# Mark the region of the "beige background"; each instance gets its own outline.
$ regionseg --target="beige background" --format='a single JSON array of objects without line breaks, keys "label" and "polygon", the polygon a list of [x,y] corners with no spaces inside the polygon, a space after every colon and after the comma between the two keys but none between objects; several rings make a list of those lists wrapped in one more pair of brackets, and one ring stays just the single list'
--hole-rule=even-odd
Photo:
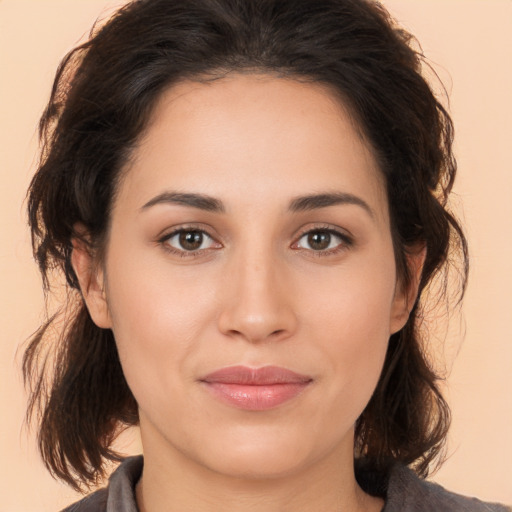
[{"label": "beige background", "polygon": [[[460,173],[456,189],[461,203],[471,245],[472,272],[462,321],[456,317],[443,349],[452,372],[448,384],[448,396],[453,409],[454,422],[449,445],[450,458],[434,479],[453,490],[484,498],[512,503],[512,338],[510,327],[512,318],[512,100],[512,0],[384,0],[385,4],[398,19],[417,36],[451,94],[451,108],[457,128],[456,136]],[[33,436],[22,428],[25,399],[19,375],[19,357],[15,360],[17,347],[37,326],[42,314],[42,297],[39,278],[31,257],[22,201],[32,172],[36,146],[36,125],[48,95],[53,74],[60,59],[88,29],[97,16],[123,2],[102,0],[0,0],[0,307],[2,340],[0,344],[0,400],[2,415],[0,426],[0,512],[52,512],[75,499],[73,493],[47,475],[35,452]],[[123,440],[127,449],[138,451],[136,433]],[[466,330],[464,341],[459,333]]]}]

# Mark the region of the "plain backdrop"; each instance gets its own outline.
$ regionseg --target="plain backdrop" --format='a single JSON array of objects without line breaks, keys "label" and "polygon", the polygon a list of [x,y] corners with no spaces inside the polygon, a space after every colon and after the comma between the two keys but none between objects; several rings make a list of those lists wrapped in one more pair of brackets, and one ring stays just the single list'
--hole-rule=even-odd
[{"label": "plain backdrop", "polygon": [[[439,356],[444,356],[450,374],[447,384],[447,395],[453,411],[453,426],[449,441],[449,459],[433,479],[454,491],[487,499],[512,503],[512,293],[512,70],[512,0],[384,0],[385,4],[399,21],[417,36],[450,95],[450,109],[456,124],[456,149],[459,165],[455,207],[465,223],[471,250],[471,276],[462,316],[454,316],[448,336],[435,350]],[[0,0],[0,333],[0,403],[1,407],[0,436],[0,512],[55,512],[78,497],[47,474],[35,450],[34,434],[22,427],[26,399],[20,376],[18,347],[37,327],[42,317],[43,303],[39,276],[32,260],[23,201],[33,171],[37,146],[36,125],[48,96],[54,73],[61,57],[85,35],[98,15],[107,16],[120,1],[94,0]],[[137,453],[140,448],[135,430],[122,438],[121,447],[128,453]]]}]

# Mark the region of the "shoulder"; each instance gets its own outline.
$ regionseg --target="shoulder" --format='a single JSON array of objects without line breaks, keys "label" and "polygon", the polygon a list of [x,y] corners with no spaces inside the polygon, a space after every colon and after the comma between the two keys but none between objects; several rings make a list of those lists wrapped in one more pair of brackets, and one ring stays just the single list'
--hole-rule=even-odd
[{"label": "shoulder", "polygon": [[61,511],[62,512],[138,512],[135,497],[135,486],[141,475],[143,464],[143,460],[142,456],[126,458],[109,478],[108,486],[89,495]]},{"label": "shoulder", "polygon": [[475,498],[463,496],[448,491],[438,484],[421,479],[411,470],[404,466],[395,466],[391,471],[388,484],[386,504],[383,512],[502,512],[512,512],[511,508],[495,503],[486,503]]},{"label": "shoulder", "polygon": [[107,488],[103,488],[91,494],[79,501],[74,503],[61,511],[62,512],[104,512],[106,511],[108,492]]}]

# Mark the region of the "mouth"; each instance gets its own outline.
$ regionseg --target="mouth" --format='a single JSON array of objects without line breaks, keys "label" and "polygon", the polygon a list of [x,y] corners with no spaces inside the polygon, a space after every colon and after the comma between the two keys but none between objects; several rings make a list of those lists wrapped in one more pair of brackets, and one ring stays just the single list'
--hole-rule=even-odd
[{"label": "mouth", "polygon": [[313,381],[311,377],[294,372],[284,368],[273,366],[267,366],[255,369],[243,366],[233,366],[220,369],[199,380],[216,398],[227,404],[241,409],[253,411],[262,411],[275,408],[293,399],[303,392]]}]

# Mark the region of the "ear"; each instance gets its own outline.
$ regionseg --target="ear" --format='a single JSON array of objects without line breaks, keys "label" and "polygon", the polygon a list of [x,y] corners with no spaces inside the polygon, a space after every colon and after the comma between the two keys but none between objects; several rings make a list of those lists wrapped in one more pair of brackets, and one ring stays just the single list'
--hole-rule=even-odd
[{"label": "ear", "polygon": [[[73,248],[71,258],[72,265],[79,282],[80,288],[85,302],[92,319],[97,326],[101,328],[111,328],[111,320],[105,293],[104,280],[104,275],[102,269],[95,262],[89,246],[84,239],[84,237],[74,237],[72,241]],[[81,228],[78,232],[85,232]]]},{"label": "ear", "polygon": [[407,287],[398,281],[392,307],[390,322],[390,334],[394,334],[404,327],[410,315],[411,310],[414,306],[417,297],[424,264],[426,255],[426,247],[423,243],[423,245],[411,247],[406,255],[407,264],[410,275],[410,281]]}]

